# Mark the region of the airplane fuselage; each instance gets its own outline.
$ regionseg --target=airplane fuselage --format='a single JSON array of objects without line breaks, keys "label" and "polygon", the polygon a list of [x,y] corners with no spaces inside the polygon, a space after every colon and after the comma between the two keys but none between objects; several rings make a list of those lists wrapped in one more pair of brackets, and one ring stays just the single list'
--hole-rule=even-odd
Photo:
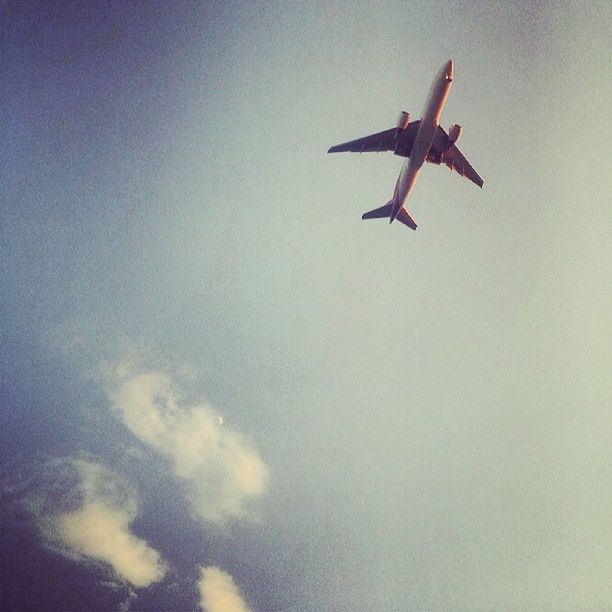
[{"label": "airplane fuselage", "polygon": [[419,172],[425,161],[432,145],[439,123],[439,118],[449,93],[453,76],[453,63],[450,59],[442,68],[436,76],[430,89],[410,155],[405,161],[400,172],[395,188],[390,216],[390,223],[394,220],[415,185]]}]

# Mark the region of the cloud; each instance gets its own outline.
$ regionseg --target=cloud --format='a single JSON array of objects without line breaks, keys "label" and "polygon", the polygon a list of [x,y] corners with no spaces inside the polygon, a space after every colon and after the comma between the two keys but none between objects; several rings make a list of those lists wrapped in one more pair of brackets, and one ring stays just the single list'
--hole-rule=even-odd
[{"label": "cloud", "polygon": [[223,420],[220,414],[207,404],[188,405],[174,380],[159,370],[132,374],[127,366],[119,366],[114,369],[112,383],[106,388],[114,410],[126,427],[144,443],[167,458],[171,463],[175,474],[186,486],[188,502],[194,517],[205,522],[221,525],[232,519],[247,518],[252,516],[247,507],[247,500],[261,495],[267,489],[268,469],[256,450],[251,447],[239,433],[223,425]]},{"label": "cloud", "polygon": [[202,567],[198,586],[200,594],[200,605],[204,612],[249,612],[249,609],[243,601],[231,576],[214,566],[206,567]]},{"label": "cloud", "polygon": [[133,519],[130,513],[111,508],[102,501],[90,501],[77,511],[58,516],[55,520],[55,527],[57,535],[64,545],[79,553],[110,564],[119,576],[137,587],[143,587],[160,580],[164,574],[164,570],[159,553],[148,546],[146,542],[131,534],[128,527]]},{"label": "cloud", "polygon": [[101,464],[87,460],[62,459],[47,462],[40,474],[37,483],[27,496],[26,505],[31,510],[42,533],[59,550],[78,560],[84,557],[109,565],[119,578],[137,587],[144,587],[162,579],[166,571],[166,566],[159,553],[130,531],[130,527],[137,515],[137,502],[128,485]]}]

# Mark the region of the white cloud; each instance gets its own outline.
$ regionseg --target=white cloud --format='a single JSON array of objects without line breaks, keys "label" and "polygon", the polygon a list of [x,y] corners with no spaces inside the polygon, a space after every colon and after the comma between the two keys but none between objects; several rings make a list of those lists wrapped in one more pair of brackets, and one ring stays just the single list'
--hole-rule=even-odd
[{"label": "white cloud", "polygon": [[186,485],[189,504],[193,515],[200,520],[221,525],[232,519],[250,517],[246,503],[248,499],[261,495],[265,490],[268,478],[268,469],[258,454],[239,433],[223,425],[223,420],[219,413],[206,404],[187,405],[175,382],[160,370],[131,375],[129,366],[121,365],[114,369],[114,382],[109,387],[108,393],[115,411],[131,432],[143,442],[170,460],[175,474]]},{"label": "white cloud", "polygon": [[55,520],[55,528],[57,535],[64,545],[79,553],[109,564],[119,576],[137,587],[143,587],[160,580],[164,574],[164,570],[159,553],[148,546],[146,542],[130,533],[129,526],[133,518],[129,513],[108,507],[103,501],[90,501],[77,511],[60,515]]},{"label": "white cloud", "polygon": [[200,606],[204,612],[250,612],[248,608],[241,597],[235,584],[231,576],[225,572],[214,566],[206,567],[202,567],[198,586],[200,594]]},{"label": "white cloud", "polygon": [[98,463],[81,460],[54,461],[52,466],[47,466],[47,471],[58,470],[54,484],[37,491],[38,502],[34,506],[40,528],[45,536],[62,551],[102,562],[109,565],[121,579],[137,587],[144,587],[162,579],[167,569],[159,553],[130,531],[130,526],[137,514],[137,504],[127,485],[109,470]]}]

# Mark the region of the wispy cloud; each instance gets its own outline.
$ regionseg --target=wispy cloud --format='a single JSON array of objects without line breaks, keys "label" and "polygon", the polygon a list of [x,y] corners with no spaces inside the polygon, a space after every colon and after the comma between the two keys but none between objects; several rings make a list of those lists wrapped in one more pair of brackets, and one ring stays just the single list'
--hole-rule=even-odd
[{"label": "wispy cloud", "polygon": [[212,566],[208,567],[202,567],[198,586],[200,594],[200,606],[204,612],[249,612],[249,610],[239,593],[237,588],[231,576],[217,567]]},{"label": "wispy cloud", "polygon": [[202,521],[222,525],[233,519],[252,517],[247,505],[247,500],[261,495],[265,491],[268,479],[268,469],[256,450],[250,446],[241,434],[224,425],[221,415],[208,404],[188,402],[175,379],[160,371],[133,372],[123,364],[114,368],[107,391],[114,410],[126,427],[144,443],[167,458],[171,463],[174,473],[186,486],[187,497],[193,516]]},{"label": "wispy cloud", "polygon": [[77,559],[87,558],[104,563],[111,567],[119,578],[136,587],[144,587],[162,579],[166,571],[166,566],[159,553],[131,532],[131,525],[137,514],[137,503],[127,484],[107,468],[96,462],[87,460],[62,459],[49,462],[44,467],[44,476],[28,494],[26,502],[43,534],[55,547]]}]

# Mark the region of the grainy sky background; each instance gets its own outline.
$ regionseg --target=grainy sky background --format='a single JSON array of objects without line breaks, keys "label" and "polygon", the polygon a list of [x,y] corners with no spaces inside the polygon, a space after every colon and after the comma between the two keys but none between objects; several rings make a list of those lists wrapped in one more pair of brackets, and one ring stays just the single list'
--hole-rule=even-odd
[{"label": "grainy sky background", "polygon": [[[612,607],[612,342],[610,179],[610,5],[606,2],[25,2],[7,0],[0,7],[1,364],[2,609],[52,609],[365,610],[580,610]],[[460,148],[485,180],[483,191],[442,167],[425,167],[407,205],[419,230],[359,218],[389,199],[402,161],[391,154],[326,156],[328,146],[390,127],[402,109],[418,117],[432,78],[449,57],[455,61],[455,79],[441,122],[465,127]]]}]

